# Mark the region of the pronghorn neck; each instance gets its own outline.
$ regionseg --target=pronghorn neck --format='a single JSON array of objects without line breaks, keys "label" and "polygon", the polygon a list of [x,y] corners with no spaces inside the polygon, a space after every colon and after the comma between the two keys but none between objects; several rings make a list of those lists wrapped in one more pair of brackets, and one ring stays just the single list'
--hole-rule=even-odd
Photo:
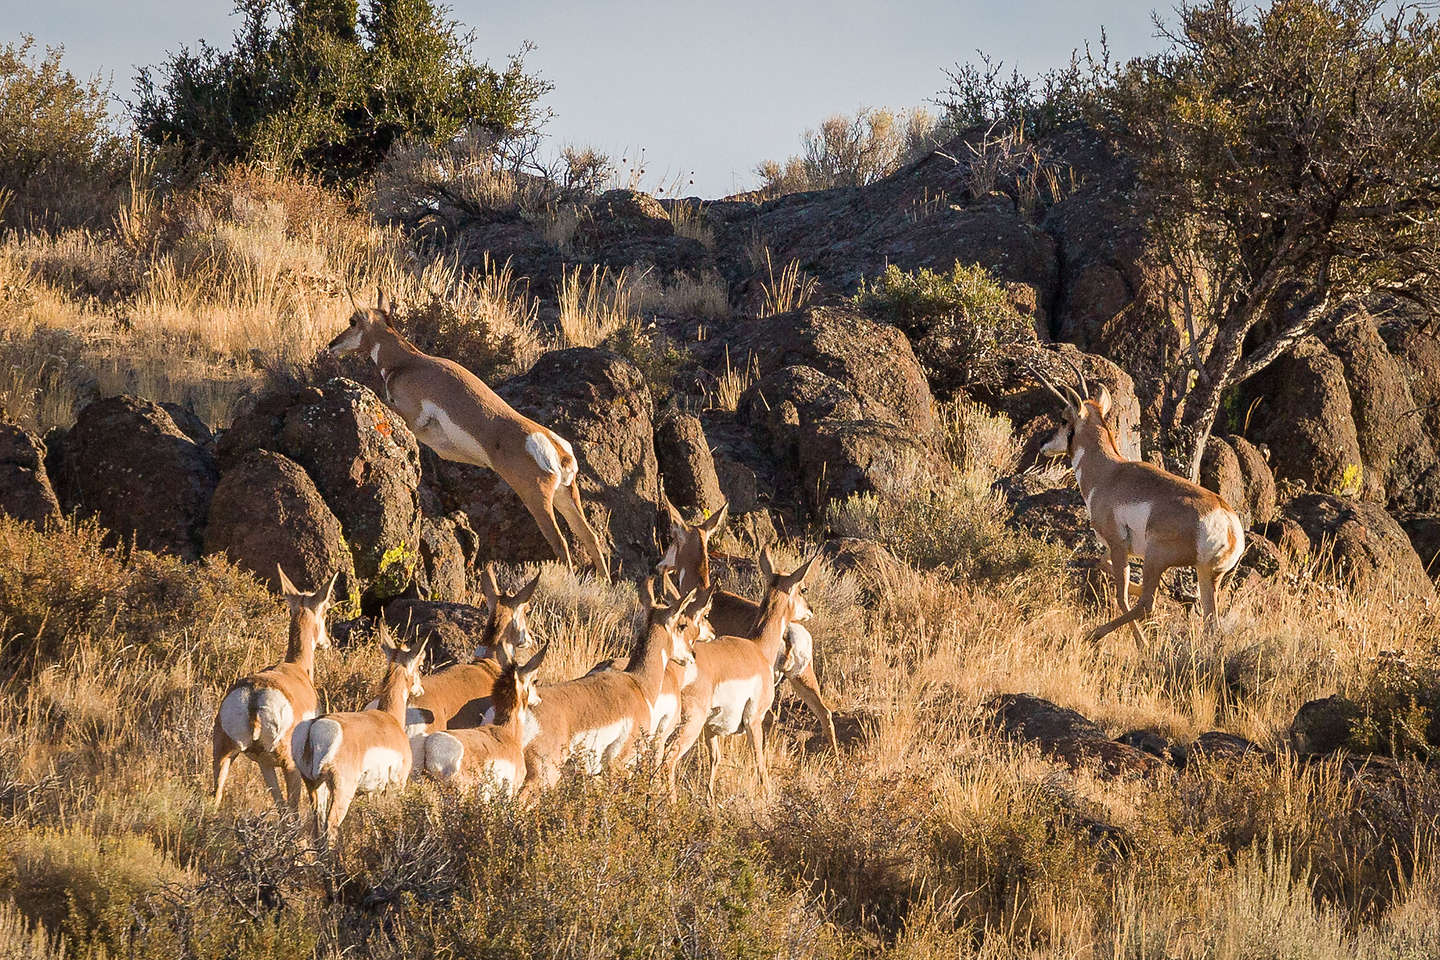
[{"label": "pronghorn neck", "polygon": [[394,717],[403,729],[406,722],[406,710],[410,688],[410,678],[405,668],[397,664],[390,664],[382,684],[377,709]]},{"label": "pronghorn neck", "polygon": [[772,587],[767,590],[766,596],[759,610],[752,635],[752,640],[760,647],[771,662],[775,661],[783,645],[785,632],[789,624],[790,606],[790,598],[786,592]]},{"label": "pronghorn neck", "polygon": [[494,685],[492,695],[492,703],[496,726],[506,730],[518,737],[522,734],[524,714],[527,708],[518,695],[516,672],[515,665],[511,664],[503,668]]},{"label": "pronghorn neck", "polygon": [[368,335],[362,348],[379,369],[383,378],[388,381],[394,370],[419,354],[419,351],[394,329],[387,327]]},{"label": "pronghorn neck", "polygon": [[302,609],[297,613],[292,615],[289,628],[289,636],[285,660],[300,667],[309,676],[313,677],[315,645],[319,634],[323,627],[312,610]]},{"label": "pronghorn neck", "polygon": [[1119,452],[1112,433],[1102,422],[1094,422],[1088,416],[1077,428],[1071,448],[1070,462],[1082,497],[1088,505],[1095,490],[1107,484],[1114,468],[1125,460]]},{"label": "pronghorn neck", "polygon": [[648,702],[652,704],[658,699],[662,687],[670,637],[663,623],[650,623],[646,628],[630,659],[626,669],[639,683]]}]

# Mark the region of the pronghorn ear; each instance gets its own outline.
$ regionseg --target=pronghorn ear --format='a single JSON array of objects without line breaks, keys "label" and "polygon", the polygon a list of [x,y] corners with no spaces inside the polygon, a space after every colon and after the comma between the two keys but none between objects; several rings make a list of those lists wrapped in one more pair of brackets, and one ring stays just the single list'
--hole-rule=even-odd
[{"label": "pronghorn ear", "polygon": [[684,597],[678,598],[666,612],[665,621],[666,630],[673,630],[683,615],[686,608],[694,598],[696,590],[692,588]]},{"label": "pronghorn ear", "polygon": [[760,571],[767,582],[767,583],[774,578],[774,569],[768,547],[762,549],[758,563]]},{"label": "pronghorn ear", "polygon": [[1100,410],[1101,416],[1107,419],[1113,403],[1111,394],[1106,386],[1102,384],[1099,388],[1098,394],[1094,398]]},{"label": "pronghorn ear", "polygon": [[653,578],[643,578],[639,584],[639,595],[642,606],[647,611],[651,609],[655,606],[655,594]]},{"label": "pronghorn ear", "polygon": [[380,313],[385,316],[388,324],[392,305],[390,300],[381,287],[377,286],[377,303],[376,310]]},{"label": "pronghorn ear", "polygon": [[277,563],[276,569],[279,577],[279,581],[283,595],[288,599],[292,597],[298,597],[302,592],[293,584],[285,573],[281,565]]},{"label": "pronghorn ear", "polygon": [[537,571],[536,575],[531,579],[532,580],[511,598],[512,606],[519,607],[529,603],[539,583],[542,573]]},{"label": "pronghorn ear", "polygon": [[723,525],[728,513],[728,502],[722,504],[720,508],[713,513],[701,524],[700,529],[707,536],[712,535]]},{"label": "pronghorn ear", "polygon": [[667,567],[660,572],[659,578],[661,586],[661,596],[668,600],[672,600],[679,596],[678,588],[671,577],[673,568]]},{"label": "pronghorn ear", "polygon": [[493,563],[488,563],[482,572],[480,580],[481,591],[492,608],[496,605],[500,594],[494,574]]},{"label": "pronghorn ear", "polygon": [[790,574],[791,590],[802,584],[808,575],[819,556],[821,551],[817,550],[807,561]]},{"label": "pronghorn ear", "polygon": [[669,499],[662,492],[662,497],[670,523],[672,540],[678,542],[686,534],[688,527],[683,517]]},{"label": "pronghorn ear", "polygon": [[522,676],[529,676],[535,673],[541,665],[548,652],[549,644],[547,643],[526,663],[517,667],[517,673]]}]

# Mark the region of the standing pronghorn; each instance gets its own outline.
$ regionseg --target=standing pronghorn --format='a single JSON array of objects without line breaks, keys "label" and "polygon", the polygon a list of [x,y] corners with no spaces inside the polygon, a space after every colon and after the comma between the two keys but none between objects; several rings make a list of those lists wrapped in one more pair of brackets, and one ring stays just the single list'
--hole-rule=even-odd
[{"label": "standing pronghorn", "polygon": [[[728,504],[724,504],[699,524],[689,524],[666,499],[671,525],[671,545],[657,567],[659,571],[674,571],[679,590],[711,589],[708,543],[713,534],[722,526],[728,510]],[[782,658],[776,665],[776,672],[791,682],[796,693],[821,723],[833,751],[839,753],[832,712],[821,691],[814,668],[812,635],[801,623],[810,619],[810,611],[807,605],[790,623],[786,630]],[[748,636],[754,628],[761,604],[728,591],[714,591],[709,619],[717,635]]]},{"label": "standing pronghorn", "polygon": [[[411,737],[446,730],[481,726],[491,707],[492,687],[501,673],[500,650],[507,644],[512,651],[531,645],[525,612],[540,579],[540,573],[516,593],[508,595],[499,590],[492,567],[487,565],[479,581],[489,609],[487,621],[470,663],[452,665],[423,678],[424,692],[410,701],[407,710],[406,728]],[[377,709],[379,701],[372,701],[366,709]]]},{"label": "standing pronghorn", "polygon": [[818,553],[788,575],[775,572],[768,551],[762,551],[759,567],[768,582],[755,624],[746,636],[723,636],[695,648],[697,678],[681,695],[682,723],[666,753],[665,766],[672,798],[677,794],[676,771],[679,763],[703,734],[710,760],[708,794],[712,798],[721,755],[721,737],[748,733],[762,787],[768,793],[769,781],[764,749],[764,720],[774,700],[775,666],[782,654],[785,630],[792,618],[807,616],[809,609],[802,592],[804,580]]},{"label": "standing pronghorn", "polygon": [[[651,745],[653,759],[657,767],[663,762],[664,749],[679,724],[682,692],[696,679],[698,672],[693,657],[683,660],[672,658],[667,665],[660,693],[652,708],[650,725],[646,732]],[[714,591],[707,588],[698,593],[683,610],[677,626],[681,632],[687,649],[693,650],[698,644],[716,640],[716,634],[708,618]],[[630,661],[629,657],[616,657],[601,662],[591,669],[591,674],[606,670],[626,671]],[[668,577],[661,577],[666,589],[666,599],[673,602],[678,597]]]},{"label": "standing pronghorn", "polygon": [[404,725],[408,698],[421,693],[420,666],[424,653],[425,641],[412,648],[390,646],[383,622],[379,638],[387,663],[377,710],[327,714],[296,724],[291,747],[299,773],[311,797],[317,835],[333,843],[356,792],[370,793],[405,784],[412,766],[411,744]]},{"label": "standing pronghorn", "polygon": [[243,753],[256,761],[278,807],[285,806],[276,771],[284,772],[290,807],[298,810],[302,787],[290,751],[292,730],[297,722],[310,719],[317,711],[317,697],[313,682],[314,650],[330,646],[324,617],[332,601],[338,572],[323,589],[308,594],[297,589],[277,564],[280,585],[291,614],[288,644],[284,662],[235,682],[225,694],[216,715],[213,734],[214,803],[218,809],[233,759]]},{"label": "standing pronghorn", "polygon": [[554,517],[556,507],[602,576],[608,578],[608,561],[596,535],[583,514],[577,480],[578,465],[571,444],[556,433],[517,412],[480,379],[454,361],[425,354],[408,341],[393,325],[390,303],[382,292],[374,309],[356,307],[347,329],[334,338],[326,349],[335,356],[363,350],[381,370],[387,402],[401,415],[416,437],[444,459],[491,468],[516,492],[536,521],[557,557],[569,566],[572,562],[569,546]]},{"label": "standing pronghorn", "polygon": [[[1094,397],[1082,373],[1071,365],[1079,380],[1081,393],[1066,385],[1063,391],[1036,370],[1034,375],[1064,403],[1063,423],[1041,449],[1043,455],[1068,457],[1095,531],[1106,546],[1120,615],[1090,632],[1087,639],[1092,642],[1129,623],[1138,641],[1143,639],[1136,621],[1149,614],[1163,573],[1173,566],[1193,566],[1197,571],[1199,600],[1207,623],[1217,624],[1216,593],[1220,579],[1236,566],[1244,550],[1243,528],[1237,515],[1219,495],[1146,462],[1126,460],[1120,453],[1106,421],[1112,402],[1108,389],[1102,385]],[[1132,556],[1143,558],[1142,591],[1133,608],[1129,604],[1128,560]]]},{"label": "standing pronghorn", "polygon": [[653,709],[662,692],[666,667],[671,660],[688,661],[694,656],[680,627],[681,617],[694,595],[686,595],[669,607],[657,604],[648,581],[641,591],[648,617],[625,670],[603,670],[577,679],[540,688],[541,701],[534,712],[538,732],[526,748],[526,791],[555,784],[567,760],[580,759],[584,771],[592,776],[632,759],[637,746],[651,730]]},{"label": "standing pronghorn", "polygon": [[538,731],[532,710],[541,702],[533,679],[549,647],[543,648],[524,665],[514,659],[509,645],[502,643],[496,650],[502,667],[493,689],[494,723],[471,728],[432,733],[421,739],[416,751],[415,765],[434,778],[478,785],[488,796],[495,790],[512,797],[525,779],[525,748]]}]

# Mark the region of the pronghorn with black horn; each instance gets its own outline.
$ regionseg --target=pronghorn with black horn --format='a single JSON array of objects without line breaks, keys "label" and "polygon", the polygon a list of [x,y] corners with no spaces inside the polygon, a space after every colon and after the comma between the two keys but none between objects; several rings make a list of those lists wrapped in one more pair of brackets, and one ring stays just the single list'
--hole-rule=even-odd
[{"label": "pronghorn with black horn", "polygon": [[[424,692],[410,701],[407,710],[406,728],[411,737],[452,729],[477,727],[484,723],[491,708],[492,687],[501,673],[500,650],[506,646],[512,651],[529,647],[532,643],[526,620],[526,611],[540,579],[539,573],[515,594],[504,594],[498,588],[492,566],[487,565],[480,578],[481,589],[487,604],[487,621],[470,663],[452,665],[423,678]],[[379,704],[375,700],[365,709],[375,709]]]},{"label": "pronghorn with black horn", "polygon": [[426,354],[409,342],[394,325],[391,303],[381,291],[375,309],[356,306],[348,325],[326,348],[333,357],[360,351],[369,356],[381,372],[387,403],[400,414],[417,438],[444,459],[491,468],[514,490],[534,518],[558,559],[572,566],[571,550],[553,515],[557,508],[599,573],[608,580],[608,560],[596,534],[583,514],[577,478],[578,464],[570,443],[553,431],[516,411],[479,378],[452,360]]},{"label": "pronghorn with black horn", "polygon": [[667,664],[676,659],[683,665],[695,656],[680,626],[683,613],[694,597],[689,593],[668,607],[656,603],[650,582],[642,584],[641,597],[648,617],[624,670],[603,670],[569,681],[542,687],[534,714],[538,732],[527,746],[525,792],[557,783],[563,766],[572,758],[579,759],[584,773],[595,775],[633,760],[636,750],[652,729],[654,706],[661,696]]},{"label": "pronghorn with black horn", "polygon": [[296,723],[311,719],[317,711],[317,696],[313,681],[315,649],[330,647],[325,621],[339,574],[335,573],[324,588],[309,593],[298,590],[277,564],[279,583],[291,615],[288,646],[283,662],[235,682],[222,698],[214,723],[213,746],[214,804],[219,807],[233,759],[242,753],[256,761],[278,808],[285,806],[276,771],[284,773],[290,808],[298,809],[301,796],[301,781],[291,754],[291,734]]},{"label": "pronghorn with black horn", "polygon": [[538,731],[532,710],[541,703],[535,684],[535,675],[544,659],[548,645],[523,664],[513,658],[510,646],[502,641],[496,650],[502,669],[493,686],[494,722],[483,726],[433,733],[421,739],[415,757],[415,766],[436,779],[477,785],[487,796],[497,792],[513,797],[526,777],[524,750]]},{"label": "pronghorn with black horn", "polygon": [[[1218,494],[1146,462],[1127,460],[1121,455],[1106,420],[1113,401],[1103,383],[1093,395],[1083,373],[1065,358],[1078,379],[1080,393],[1067,385],[1058,387],[1036,368],[1032,374],[1064,404],[1063,423],[1041,448],[1042,455],[1068,458],[1095,531],[1106,547],[1120,615],[1090,632],[1090,643],[1129,623],[1138,640],[1144,640],[1136,622],[1150,613],[1163,573],[1173,567],[1191,566],[1197,570],[1199,602],[1207,623],[1218,625],[1216,594],[1221,578],[1236,566],[1244,550],[1244,532],[1238,516]],[[1132,608],[1129,603],[1128,559],[1132,556],[1143,558],[1141,594]]]},{"label": "pronghorn with black horn", "polygon": [[721,755],[721,737],[748,733],[762,789],[769,793],[769,776],[764,750],[764,720],[773,703],[776,678],[775,666],[782,654],[785,630],[793,617],[808,607],[802,593],[804,581],[819,553],[787,575],[774,570],[768,550],[761,552],[759,564],[767,585],[756,621],[746,636],[723,636],[695,647],[696,679],[681,695],[682,722],[666,752],[665,765],[672,799],[677,794],[677,766],[703,735],[710,759],[708,794],[712,798]]},{"label": "pronghorn with black horn", "polygon": [[[775,665],[777,674],[790,681],[796,693],[820,722],[833,751],[838,755],[839,749],[831,708],[822,694],[814,666],[814,641],[808,629],[801,624],[811,619],[811,610],[802,598],[786,630],[781,661]],[[657,572],[673,571],[679,590],[699,589],[711,590],[708,543],[727,517],[728,504],[724,504],[698,524],[689,524],[666,498],[671,528],[671,545],[657,567]],[[755,629],[761,604],[729,591],[714,591],[708,619],[717,635],[748,636]]]},{"label": "pronghorn with black horn", "polygon": [[327,714],[296,724],[291,747],[298,770],[311,797],[316,835],[333,844],[356,793],[373,793],[404,785],[409,776],[413,760],[410,740],[405,730],[406,708],[409,698],[424,692],[419,673],[426,641],[409,648],[390,645],[388,631],[381,622],[380,644],[386,660],[386,671],[382,681],[378,709]]}]

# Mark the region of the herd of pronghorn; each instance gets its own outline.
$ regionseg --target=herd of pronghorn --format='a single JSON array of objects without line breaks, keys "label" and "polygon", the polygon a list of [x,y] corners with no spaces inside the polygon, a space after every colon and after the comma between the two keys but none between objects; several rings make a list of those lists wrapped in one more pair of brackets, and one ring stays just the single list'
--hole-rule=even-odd
[{"label": "herd of pronghorn", "polygon": [[[777,571],[767,551],[758,560],[766,586],[758,601],[715,588],[710,578],[709,541],[725,519],[724,507],[697,524],[688,523],[671,507],[671,542],[653,577],[640,584],[643,617],[630,657],[603,661],[581,678],[541,685],[535,679],[549,645],[521,659],[532,645],[525,616],[540,576],[512,595],[501,592],[489,567],[480,578],[488,615],[472,661],[422,676],[424,644],[392,644],[382,624],[379,636],[387,667],[376,699],[360,711],[319,714],[313,675],[315,650],[329,646],[325,620],[336,580],[307,593],[277,572],[292,617],[285,661],[234,683],[222,698],[213,729],[214,799],[220,804],[232,762],[241,753],[256,761],[278,806],[298,810],[303,792],[310,797],[317,836],[333,842],[355,795],[399,787],[418,774],[472,786],[488,794],[521,795],[549,787],[569,768],[592,775],[633,762],[648,752],[675,797],[678,766],[702,738],[709,758],[709,793],[712,798],[724,739],[742,735],[749,738],[761,786],[768,791],[763,729],[779,683],[787,680],[822,723],[832,749],[839,751],[831,713],[816,679],[804,586],[815,555],[790,572]],[[1041,452],[1068,458],[1096,533],[1106,546],[1119,615],[1090,633],[1092,642],[1127,623],[1140,639],[1138,621],[1149,614],[1162,573],[1173,566],[1195,567],[1202,613],[1215,623],[1217,582],[1241,559],[1244,531],[1237,516],[1217,494],[1149,464],[1122,458],[1106,421],[1112,399],[1104,386],[1093,392],[1078,369],[1079,390],[1057,385],[1037,369],[1032,374],[1063,403],[1062,422]],[[333,356],[362,351],[378,366],[388,403],[440,457],[493,468],[523,500],[562,563],[573,561],[553,513],[556,506],[600,576],[609,578],[608,560],[581,508],[574,451],[560,435],[520,414],[460,364],[420,352],[395,327],[383,293],[375,308],[356,307],[348,326],[327,348]],[[1129,558],[1144,558],[1140,596],[1130,605]]]}]

